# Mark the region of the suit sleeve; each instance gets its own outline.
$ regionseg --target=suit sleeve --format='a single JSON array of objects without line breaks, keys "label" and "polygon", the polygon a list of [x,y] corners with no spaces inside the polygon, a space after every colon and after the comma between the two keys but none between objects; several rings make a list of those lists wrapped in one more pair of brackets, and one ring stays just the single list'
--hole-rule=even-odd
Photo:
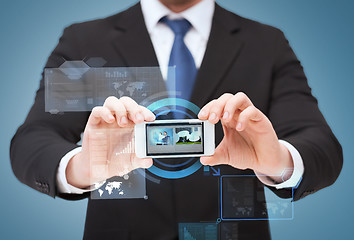
[{"label": "suit sleeve", "polygon": [[[302,158],[304,165],[304,172],[302,180],[298,187],[294,191],[294,200],[297,200],[317,191],[334,183],[340,173],[343,163],[343,155],[341,146],[332,132],[325,120],[318,107],[317,101],[312,94],[302,67],[290,46],[283,33],[280,32],[276,47],[276,52],[274,60],[273,77],[273,83],[269,113],[269,117],[277,134],[279,139],[283,139],[293,145],[299,152]],[[286,198],[292,196],[292,189],[279,189],[271,188],[278,196]]]},{"label": "suit sleeve", "polygon": [[[66,153],[77,147],[76,143],[80,140],[80,135],[83,131],[87,121],[88,113],[81,112],[60,114],[52,114],[45,112],[45,88],[42,72],[42,78],[40,81],[40,86],[36,94],[35,101],[23,124],[18,129],[11,142],[10,151],[10,155],[13,172],[21,182],[36,190],[54,197],[57,195],[56,182],[56,175],[58,166],[61,159]],[[75,40],[73,26],[66,28],[56,47],[50,56],[45,66],[47,68],[57,68],[66,60],[81,60],[79,47],[75,45]],[[65,198],[78,198],[78,196],[61,195]]]}]

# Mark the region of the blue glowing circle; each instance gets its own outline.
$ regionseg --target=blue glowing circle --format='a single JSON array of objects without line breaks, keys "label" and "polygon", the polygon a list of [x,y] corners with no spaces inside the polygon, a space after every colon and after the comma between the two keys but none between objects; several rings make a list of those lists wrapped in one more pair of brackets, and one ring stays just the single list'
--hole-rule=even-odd
[{"label": "blue glowing circle", "polygon": [[194,173],[201,168],[202,164],[198,161],[194,163],[194,164],[187,168],[182,170],[176,171],[169,171],[161,169],[153,165],[153,166],[148,169],[150,172],[160,177],[170,179],[177,179],[181,178],[186,177]]},{"label": "blue glowing circle", "polygon": [[186,108],[190,110],[196,114],[197,115],[200,110],[200,108],[196,105],[186,100],[177,98],[164,98],[166,99],[162,99],[151,104],[147,107],[149,110],[153,112],[162,107],[174,105],[177,106],[181,106]]},{"label": "blue glowing circle", "polygon": [[191,120],[192,118],[192,116],[191,115],[187,113],[182,111],[183,110],[174,109],[170,109],[172,110],[165,110],[159,113],[155,116],[157,118],[159,116],[169,112],[177,112],[187,115]]},{"label": "blue glowing circle", "polygon": [[163,166],[168,167],[181,167],[190,163],[194,158],[191,158],[184,162],[183,163],[174,165],[175,164],[170,164],[164,163],[160,161],[159,160],[154,158],[153,160]]},{"label": "blue glowing circle", "polygon": [[[185,177],[190,175],[194,173],[199,170],[202,166],[201,162],[197,160],[194,164],[189,167],[188,168],[177,171],[169,171],[161,169],[153,165],[153,166],[148,169],[148,171],[149,171],[157,176],[164,178],[171,179],[177,179]],[[199,112],[200,108],[194,104],[186,100],[177,98],[165,98],[167,99],[162,99],[151,104],[147,107],[149,110],[153,112],[160,108],[167,106],[175,105],[176,106],[181,106],[190,110],[196,114],[196,116]],[[191,118],[191,116],[190,115],[179,110],[171,110],[174,111],[181,112],[185,114],[189,117]],[[193,159],[188,159],[187,163],[183,163],[183,165],[182,166],[188,163]],[[170,165],[173,167],[178,167],[178,165]],[[158,114],[160,115],[164,112],[162,112]],[[157,162],[162,165],[161,162]]]}]

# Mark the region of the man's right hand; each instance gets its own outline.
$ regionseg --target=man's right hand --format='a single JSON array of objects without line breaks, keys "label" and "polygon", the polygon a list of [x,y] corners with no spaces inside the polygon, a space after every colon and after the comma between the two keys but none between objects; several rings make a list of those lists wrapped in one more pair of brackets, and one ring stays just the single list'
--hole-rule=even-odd
[{"label": "man's right hand", "polygon": [[92,111],[85,128],[83,138],[82,147],[82,151],[76,155],[70,160],[66,169],[66,176],[68,183],[77,188],[86,188],[94,183],[102,181],[114,176],[122,176],[137,168],[147,168],[151,167],[153,163],[151,158],[143,159],[137,158],[134,152],[134,125],[146,121],[155,121],[155,116],[151,111],[137,103],[129,97],[123,97],[119,99],[115,97],[108,97],[103,106],[95,107]]}]

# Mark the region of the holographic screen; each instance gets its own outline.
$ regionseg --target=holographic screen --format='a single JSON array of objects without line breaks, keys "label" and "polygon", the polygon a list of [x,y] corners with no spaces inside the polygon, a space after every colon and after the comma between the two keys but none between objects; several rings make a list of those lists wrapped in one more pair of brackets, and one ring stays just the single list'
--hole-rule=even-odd
[{"label": "holographic screen", "polygon": [[220,214],[221,212],[220,221],[236,221],[259,220],[294,220],[294,205],[293,198],[294,190],[297,187],[291,189],[291,198],[285,199],[280,198],[268,188],[261,183],[255,175],[222,175],[220,178],[221,193],[220,191]]},{"label": "holographic screen", "polygon": [[134,132],[133,128],[115,128],[103,129],[94,129],[89,132],[88,142],[90,168],[90,182],[94,185],[96,190],[91,192],[91,199],[122,199],[147,198],[146,191],[146,178],[142,163],[143,160],[136,157],[134,150]]},{"label": "holographic screen", "polygon": [[114,96],[118,98],[126,96],[131,98],[141,105],[146,106],[160,99],[178,95],[179,93],[175,91],[175,68],[170,66],[168,70],[169,86],[167,91],[166,83],[161,74],[159,67],[108,67],[92,68],[83,61],[66,61],[58,68],[46,68],[44,72],[45,86],[45,111],[54,114],[61,112],[69,112],[90,111],[96,106],[103,105],[107,97]]}]

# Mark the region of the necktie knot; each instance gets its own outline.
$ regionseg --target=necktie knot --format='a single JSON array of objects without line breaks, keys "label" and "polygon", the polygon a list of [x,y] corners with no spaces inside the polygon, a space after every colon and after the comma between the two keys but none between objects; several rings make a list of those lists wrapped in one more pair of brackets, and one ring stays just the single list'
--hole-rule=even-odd
[{"label": "necktie knot", "polygon": [[182,19],[170,20],[166,17],[163,17],[160,21],[164,23],[168,26],[169,26],[176,36],[178,35],[184,37],[191,27],[191,25],[189,21],[185,19]]}]

